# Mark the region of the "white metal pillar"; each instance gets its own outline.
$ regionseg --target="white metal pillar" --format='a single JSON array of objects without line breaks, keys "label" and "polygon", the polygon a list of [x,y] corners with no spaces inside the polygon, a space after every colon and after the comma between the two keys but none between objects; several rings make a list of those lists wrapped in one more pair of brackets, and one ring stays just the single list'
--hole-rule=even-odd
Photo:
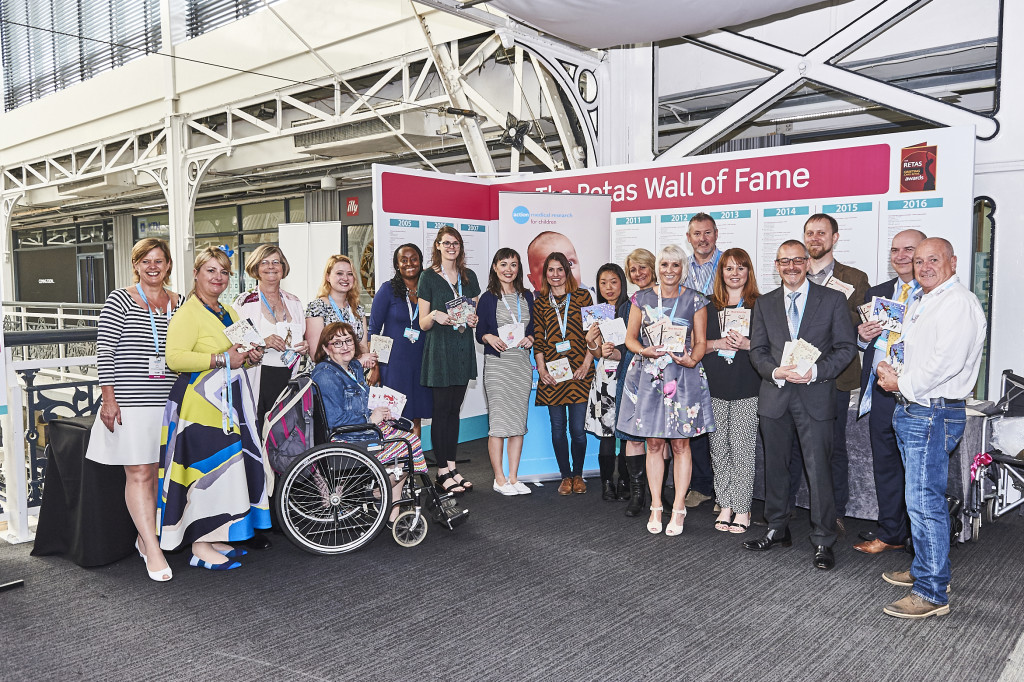
[{"label": "white metal pillar", "polygon": [[655,65],[654,60],[655,51],[651,44],[610,51],[602,66],[594,74],[598,76],[598,155],[601,165],[609,165],[647,162],[654,159],[656,102],[654,94]]}]

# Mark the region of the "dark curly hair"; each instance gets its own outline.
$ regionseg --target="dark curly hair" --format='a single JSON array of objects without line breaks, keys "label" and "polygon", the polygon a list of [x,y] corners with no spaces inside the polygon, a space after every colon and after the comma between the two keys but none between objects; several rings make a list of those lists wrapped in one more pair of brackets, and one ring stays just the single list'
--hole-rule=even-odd
[{"label": "dark curly hair", "polygon": [[423,255],[421,249],[415,244],[409,242],[398,247],[393,254],[393,266],[395,271],[391,282],[394,295],[399,298],[404,299],[408,293],[408,288],[399,270],[399,254],[402,249],[409,248],[415,251],[419,258],[421,272],[423,268]]}]

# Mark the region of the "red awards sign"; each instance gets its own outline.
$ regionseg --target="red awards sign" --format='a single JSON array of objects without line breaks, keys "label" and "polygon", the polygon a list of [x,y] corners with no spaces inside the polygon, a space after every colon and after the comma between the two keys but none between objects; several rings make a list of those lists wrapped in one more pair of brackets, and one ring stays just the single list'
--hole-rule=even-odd
[{"label": "red awards sign", "polygon": [[353,196],[346,199],[346,215],[354,217],[359,215],[359,202],[358,197]]},{"label": "red awards sign", "polygon": [[925,142],[901,149],[900,184],[900,192],[907,192],[931,191],[936,189],[937,157],[937,145],[927,146]]}]

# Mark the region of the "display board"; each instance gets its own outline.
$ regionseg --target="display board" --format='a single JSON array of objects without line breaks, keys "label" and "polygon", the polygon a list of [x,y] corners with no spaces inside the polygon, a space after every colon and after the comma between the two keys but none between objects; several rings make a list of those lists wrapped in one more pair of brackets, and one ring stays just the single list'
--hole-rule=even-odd
[{"label": "display board", "polygon": [[[872,285],[893,278],[888,255],[892,235],[911,227],[949,240],[964,264],[970,261],[972,226],[974,159],[974,133],[971,127],[942,128],[774,148],[694,157],[675,161],[540,174],[517,180],[463,178],[375,165],[375,233],[380,247],[376,253],[378,273],[391,273],[391,252],[407,236],[427,237],[427,221],[459,221],[486,227],[488,255],[502,240],[495,233],[500,214],[500,198],[503,192],[596,194],[611,197],[608,225],[596,225],[580,239],[594,244],[608,236],[608,259],[623,265],[626,254],[638,246],[654,251],[673,242],[690,251],[685,235],[689,219],[697,212],[709,212],[719,225],[718,247],[743,247],[751,256],[762,293],[780,284],[773,263],[777,246],[787,239],[802,239],[802,228],[808,216],[821,211],[836,217],[841,234],[834,251],[836,259],[866,272]],[[467,399],[463,414],[485,414],[481,390]],[[490,259],[475,255],[473,266],[478,275],[487,268]],[[594,275],[583,270],[582,279],[591,283]],[[962,272],[963,280],[970,286],[970,273]],[[420,221],[393,225],[392,220]]]}]

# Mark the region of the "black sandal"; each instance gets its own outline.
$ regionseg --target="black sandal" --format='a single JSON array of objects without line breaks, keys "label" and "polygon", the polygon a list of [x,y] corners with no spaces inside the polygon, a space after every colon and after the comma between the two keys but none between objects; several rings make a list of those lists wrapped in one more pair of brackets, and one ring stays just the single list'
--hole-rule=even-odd
[{"label": "black sandal", "polygon": [[[438,473],[435,483],[437,490],[443,494],[448,492],[459,494],[466,492],[465,487],[454,480],[453,474],[454,470],[450,470],[444,474]],[[445,485],[449,480],[453,484],[446,487]]]},{"label": "black sandal", "polygon": [[[474,488],[473,483],[464,477],[463,477],[461,481],[456,481],[456,484],[464,488],[465,492],[471,492]],[[462,476],[455,467],[449,470],[449,474],[454,478],[456,476]]]}]

